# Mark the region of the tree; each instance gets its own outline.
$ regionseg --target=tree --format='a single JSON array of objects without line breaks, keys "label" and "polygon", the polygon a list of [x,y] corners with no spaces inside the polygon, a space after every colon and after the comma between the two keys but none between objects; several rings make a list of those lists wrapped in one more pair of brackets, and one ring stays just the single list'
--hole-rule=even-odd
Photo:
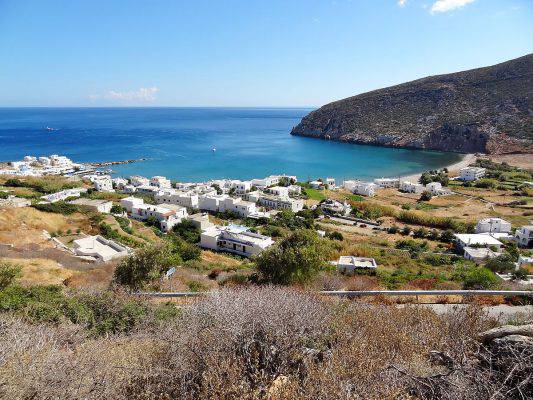
[{"label": "tree", "polygon": [[422,201],[430,201],[432,197],[431,193],[427,191],[424,191],[421,195],[419,200]]},{"label": "tree", "polygon": [[344,239],[344,238],[341,232],[336,231],[332,231],[326,236],[329,238],[334,240],[343,241]]},{"label": "tree", "polygon": [[141,289],[151,282],[157,279],[177,261],[172,256],[171,247],[167,245],[153,245],[138,250],[132,255],[122,260],[115,270],[114,278],[117,283],[128,287],[133,290],[137,290]]},{"label": "tree", "polygon": [[494,273],[488,269],[483,267],[472,267],[466,271],[463,284],[464,289],[474,289],[479,290],[488,289],[492,288],[497,285],[498,279]]},{"label": "tree", "polygon": [[515,264],[512,259],[512,257],[508,254],[503,254],[499,256],[489,260],[484,266],[489,269],[493,272],[502,273],[506,273],[515,270]]},{"label": "tree", "polygon": [[308,281],[316,275],[331,253],[332,248],[328,241],[320,238],[314,231],[308,230],[297,230],[282,240],[277,245],[273,246],[260,254],[256,260],[256,264],[258,269],[265,281],[275,284],[288,285],[296,283],[302,284]]},{"label": "tree", "polygon": [[115,204],[111,207],[111,213],[114,214],[122,214],[125,210],[125,208],[119,205]]},{"label": "tree", "polygon": [[16,278],[20,276],[21,271],[21,267],[7,262],[0,261],[0,290],[4,289],[13,283]]},{"label": "tree", "polygon": [[410,235],[411,231],[411,228],[407,226],[405,226],[402,230],[402,234],[407,236]]},{"label": "tree", "polygon": [[185,219],[173,226],[173,232],[183,239],[189,243],[197,243],[200,241],[201,231],[192,221]]},{"label": "tree", "polygon": [[201,250],[198,246],[187,241],[174,232],[172,232],[167,235],[167,239],[168,239],[171,245],[171,252],[174,254],[178,254],[183,261],[196,260],[200,259],[201,254]]},{"label": "tree", "polygon": [[447,243],[450,243],[454,238],[454,234],[452,230],[447,230],[440,233],[440,241]]},{"label": "tree", "polygon": [[519,268],[512,272],[512,279],[515,280],[527,280],[528,278],[528,272],[527,270],[523,268]]}]

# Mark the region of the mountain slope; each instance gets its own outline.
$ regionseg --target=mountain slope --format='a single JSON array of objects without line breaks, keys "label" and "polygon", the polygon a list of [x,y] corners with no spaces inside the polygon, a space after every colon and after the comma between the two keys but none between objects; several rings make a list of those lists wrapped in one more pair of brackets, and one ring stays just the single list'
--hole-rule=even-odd
[{"label": "mountain slope", "polygon": [[492,66],[444,75],[433,76],[394,86],[365,93],[328,104],[310,113],[292,130],[290,134],[359,143],[398,147],[407,147],[447,151],[496,153],[533,152],[533,107],[531,98],[533,93],[533,53],[522,57]]}]

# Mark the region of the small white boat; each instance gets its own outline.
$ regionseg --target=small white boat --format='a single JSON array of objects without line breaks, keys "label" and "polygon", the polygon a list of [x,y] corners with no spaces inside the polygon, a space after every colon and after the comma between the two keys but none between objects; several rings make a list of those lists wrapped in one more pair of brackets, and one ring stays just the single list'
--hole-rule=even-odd
[{"label": "small white boat", "polygon": [[216,152],[216,147],[213,147],[212,150],[212,152]]},{"label": "small white boat", "polygon": [[59,129],[50,127],[47,126],[46,129],[48,131],[56,131]]}]

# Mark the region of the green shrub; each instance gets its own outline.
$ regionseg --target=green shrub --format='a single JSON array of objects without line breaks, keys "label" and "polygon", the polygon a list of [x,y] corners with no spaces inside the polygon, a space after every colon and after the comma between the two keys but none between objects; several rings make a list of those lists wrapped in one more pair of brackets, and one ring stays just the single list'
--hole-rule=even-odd
[{"label": "green shrub", "polygon": [[333,249],[329,241],[319,238],[316,232],[308,230],[296,230],[277,244],[271,247],[259,255],[256,261],[256,265],[264,280],[271,283],[276,284],[288,285],[296,283],[302,284],[308,281],[316,275],[325,262],[329,257]]},{"label": "green shrub", "polygon": [[488,269],[483,267],[476,266],[468,268],[462,275],[461,279],[463,282],[463,289],[473,289],[478,290],[489,289],[493,288],[497,285],[499,281],[497,277],[493,272]]},{"label": "green shrub", "polygon": [[17,265],[11,263],[5,262],[0,260],[0,290],[4,289],[13,283],[21,274],[21,267]]},{"label": "green shrub", "polygon": [[80,211],[76,205],[67,203],[63,201],[57,201],[59,202],[49,203],[37,204],[31,205],[35,208],[40,211],[55,213],[66,215],[70,215],[74,213]]},{"label": "green shrub", "polygon": [[344,239],[344,238],[341,232],[335,231],[333,231],[329,233],[328,232],[327,237],[333,240],[343,241]]},{"label": "green shrub", "polygon": [[184,240],[189,243],[198,243],[200,240],[201,231],[192,221],[184,219],[173,227],[173,232]]},{"label": "green shrub", "polygon": [[207,289],[207,287],[201,282],[195,280],[191,280],[187,282],[187,286],[191,292],[199,292],[206,291]]},{"label": "green shrub", "polygon": [[117,283],[128,287],[133,290],[139,290],[143,288],[148,284],[156,280],[175,263],[175,258],[172,257],[171,247],[168,245],[153,245],[138,250],[133,254],[123,259],[117,267],[114,274],[114,278]]}]

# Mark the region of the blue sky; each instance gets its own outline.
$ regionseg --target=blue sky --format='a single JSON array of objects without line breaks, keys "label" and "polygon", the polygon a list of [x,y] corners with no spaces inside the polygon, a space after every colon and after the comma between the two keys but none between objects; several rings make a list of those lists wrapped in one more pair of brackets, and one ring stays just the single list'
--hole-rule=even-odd
[{"label": "blue sky", "polygon": [[315,106],[374,89],[426,76],[494,64],[529,53],[533,50],[533,2],[529,0],[234,0],[157,1],[115,0],[60,1],[0,0],[0,106]]}]

